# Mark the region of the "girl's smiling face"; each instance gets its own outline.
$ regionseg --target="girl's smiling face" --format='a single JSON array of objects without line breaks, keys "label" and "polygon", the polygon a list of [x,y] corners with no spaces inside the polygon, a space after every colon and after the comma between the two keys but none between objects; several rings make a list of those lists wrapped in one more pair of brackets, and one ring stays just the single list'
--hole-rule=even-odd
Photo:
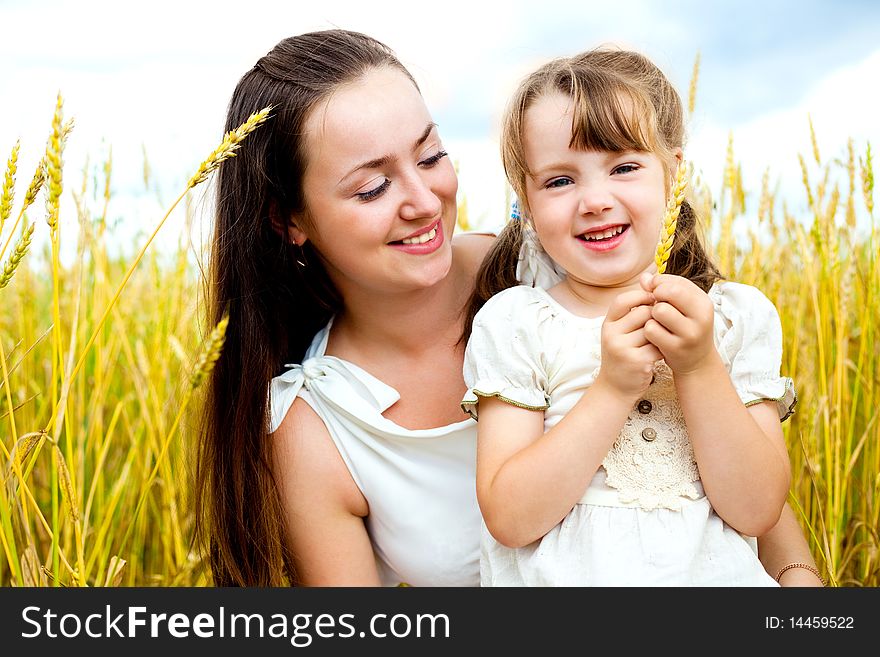
[{"label": "girl's smiling face", "polygon": [[313,109],[306,123],[306,166],[302,184],[306,209],[304,217],[295,217],[290,237],[299,244],[308,238],[320,254],[331,279],[344,298],[353,288],[386,294],[424,289],[444,279],[451,267],[451,240],[456,218],[457,179],[423,99],[411,80],[394,68],[368,70],[360,79],[341,87]]},{"label": "girl's smiling face", "polygon": [[572,103],[570,97],[552,90],[538,98],[526,111],[523,129],[523,147],[529,173],[526,177],[526,193],[531,216],[538,238],[548,254],[568,272],[569,281],[595,287],[626,287],[636,284],[640,273],[655,270],[654,259],[665,203],[667,174],[662,160],[654,152],[579,150],[570,147],[572,136]]}]

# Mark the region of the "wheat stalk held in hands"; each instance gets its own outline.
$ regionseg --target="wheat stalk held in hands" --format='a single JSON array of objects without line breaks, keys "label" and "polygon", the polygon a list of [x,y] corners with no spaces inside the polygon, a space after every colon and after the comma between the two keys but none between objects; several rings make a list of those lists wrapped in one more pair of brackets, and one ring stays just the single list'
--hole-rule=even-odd
[{"label": "wheat stalk held in hands", "polygon": [[683,159],[677,168],[670,196],[665,211],[655,258],[658,273],[665,273],[667,263],[673,246],[676,227],[681,206],[684,200],[687,183],[687,168]]}]

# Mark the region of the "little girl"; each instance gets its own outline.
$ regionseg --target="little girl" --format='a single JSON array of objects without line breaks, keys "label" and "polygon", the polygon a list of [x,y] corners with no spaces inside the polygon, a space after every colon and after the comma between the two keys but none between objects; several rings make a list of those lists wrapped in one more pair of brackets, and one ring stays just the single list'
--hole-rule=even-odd
[{"label": "little girl", "polygon": [[672,175],[682,156],[683,116],[680,98],[663,74],[641,54],[600,49],[546,64],[522,82],[507,111],[502,135],[504,168],[522,206],[525,220],[509,222],[482,268],[471,310],[473,320],[463,368],[468,390],[461,406],[478,420],[477,496],[484,519],[480,575],[483,585],[636,585],[777,586],[757,559],[755,537],[772,528],[779,518],[790,484],[789,462],[779,420],[789,416],[796,400],[791,380],[780,376],[781,326],[774,305],[754,287],[723,281],[700,243],[691,206],[683,203],[667,274],[658,274],[654,259]]}]

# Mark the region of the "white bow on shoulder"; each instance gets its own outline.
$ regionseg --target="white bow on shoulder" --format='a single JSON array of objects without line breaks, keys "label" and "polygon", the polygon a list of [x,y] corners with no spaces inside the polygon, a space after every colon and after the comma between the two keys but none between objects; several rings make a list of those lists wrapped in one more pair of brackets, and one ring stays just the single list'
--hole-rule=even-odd
[{"label": "white bow on shoulder", "polygon": [[554,286],[563,280],[566,274],[565,270],[549,256],[539,241],[536,233],[528,219],[521,215],[518,202],[514,199],[511,215],[512,219],[524,222],[524,233],[516,270],[516,278],[523,285],[548,289]]}]

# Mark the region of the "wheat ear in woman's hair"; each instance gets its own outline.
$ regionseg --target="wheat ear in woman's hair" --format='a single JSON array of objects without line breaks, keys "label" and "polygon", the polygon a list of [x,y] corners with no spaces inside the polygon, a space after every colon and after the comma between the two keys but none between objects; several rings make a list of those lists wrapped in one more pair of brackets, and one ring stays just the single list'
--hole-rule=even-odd
[{"label": "wheat ear in woman's hair", "polygon": [[673,246],[677,221],[685,195],[685,189],[687,185],[687,168],[683,159],[679,164],[675,174],[675,178],[665,212],[655,258],[658,273],[665,273],[667,263]]}]

